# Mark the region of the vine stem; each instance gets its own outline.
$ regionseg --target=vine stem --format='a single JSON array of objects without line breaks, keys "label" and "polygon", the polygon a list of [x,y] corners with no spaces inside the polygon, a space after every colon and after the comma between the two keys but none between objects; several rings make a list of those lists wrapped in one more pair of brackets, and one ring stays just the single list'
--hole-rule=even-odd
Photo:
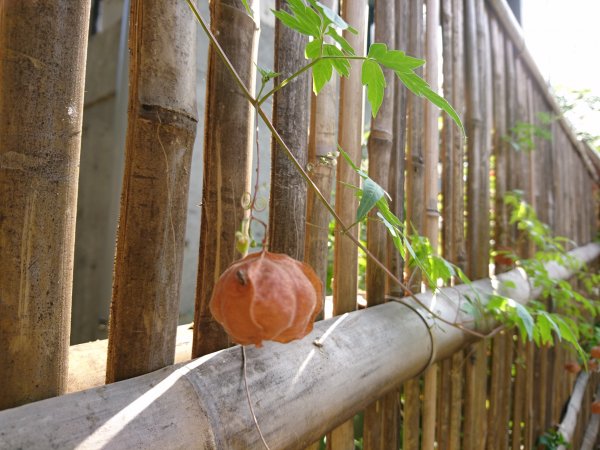
[{"label": "vine stem", "polygon": [[243,366],[243,373],[244,383],[247,400],[254,423],[257,430],[260,436],[262,442],[266,450],[271,450],[267,443],[262,432],[255,414],[250,395],[247,378],[247,360],[246,349],[245,345],[241,345],[242,352]]},{"label": "vine stem", "polygon": [[[253,106],[279,145],[303,178],[336,221],[341,231],[345,235],[359,248],[363,251],[370,260],[385,272],[387,276],[405,291],[417,304],[423,308],[435,319],[450,326],[454,327],[468,334],[481,338],[488,338],[490,334],[484,334],[468,328],[459,323],[453,322],[442,317],[429,309],[429,307],[416,297],[416,295],[371,252],[352,234],[348,233],[349,229],[344,223],[331,204],[327,200],[294,155],[262,108],[260,103],[247,88],[229,59],[197,9],[192,0],[185,0],[222,61],[225,65],[246,98]],[[292,78],[302,71],[308,70],[309,64],[288,78]],[[348,59],[367,59],[368,57],[353,56]]]}]

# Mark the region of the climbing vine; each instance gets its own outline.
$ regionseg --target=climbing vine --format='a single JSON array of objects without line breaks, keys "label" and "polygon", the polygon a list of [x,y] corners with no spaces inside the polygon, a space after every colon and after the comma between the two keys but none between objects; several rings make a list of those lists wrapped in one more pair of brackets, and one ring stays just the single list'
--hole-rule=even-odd
[{"label": "climbing vine", "polygon": [[[261,85],[256,96],[250,93],[233,68],[191,0],[186,0],[217,52],[232,74],[243,92],[294,165],[334,218],[344,234],[351,228],[340,220],[330,203],[325,199],[276,130],[262,109],[262,103],[300,75],[310,70],[314,94],[318,94],[335,73],[344,77],[350,76],[350,60],[362,61],[361,80],[366,89],[373,116],[377,114],[382,102],[386,84],[382,68],[391,69],[403,84],[415,95],[423,97],[447,113],[464,134],[464,128],[460,118],[449,103],[435,92],[415,72],[425,61],[388,48],[384,43],[372,43],[366,55],[358,55],[339,31],[357,32],[335,12],[316,0],[288,0],[289,12],[281,10],[272,12],[286,26],[310,38],[304,50],[308,63],[281,81],[281,74],[259,67]],[[537,249],[533,259],[521,259],[515,252],[505,251],[502,256],[525,271],[534,287],[541,289],[541,297],[548,302],[536,301],[524,306],[507,297],[495,294],[488,302],[482,302],[476,295],[469,299],[474,313],[492,316],[506,326],[516,326],[522,338],[532,340],[539,345],[553,344],[553,336],[574,346],[584,362],[587,356],[578,341],[583,335],[587,335],[585,314],[595,317],[599,309],[597,303],[575,290],[569,282],[552,279],[543,264],[553,261],[584,274],[579,276],[587,287],[593,286],[599,281],[597,276],[583,270],[565,249],[566,239],[552,236],[550,229],[539,221],[532,208],[526,204],[519,193],[513,192],[506,195],[506,202],[512,209],[510,222],[522,232],[521,236],[531,240]],[[439,285],[449,283],[453,278],[467,284],[471,283],[461,269],[434,252],[427,238],[414,233],[392,213],[388,201],[389,195],[348,157],[340,147],[339,154],[356,172],[362,181],[360,186],[349,186],[360,199],[355,224],[365,220],[369,212],[375,208],[377,217],[386,227],[394,245],[408,265],[421,272],[431,290],[439,290]],[[533,151],[532,136],[547,137],[547,120],[541,118],[542,126],[516,124],[511,131],[514,150]],[[420,303],[407,287],[373,256],[359,240],[347,234],[356,245],[395,282]],[[238,249],[244,254],[252,240],[250,224],[244,221],[238,234]],[[484,336],[457,323],[449,322],[430,311],[434,318],[484,338]],[[251,210],[256,207],[256,191],[246,205]],[[248,12],[252,14],[247,2],[242,0]],[[335,43],[328,43],[326,38],[331,38]],[[551,303],[551,313],[545,305]]]}]

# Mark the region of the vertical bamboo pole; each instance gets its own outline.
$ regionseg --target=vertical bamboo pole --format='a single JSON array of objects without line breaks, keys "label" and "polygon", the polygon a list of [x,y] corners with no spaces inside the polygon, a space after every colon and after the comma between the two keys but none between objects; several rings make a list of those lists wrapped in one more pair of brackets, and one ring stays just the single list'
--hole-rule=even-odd
[{"label": "vertical bamboo pole", "polygon": [[69,343],[74,242],[85,73],[90,2],[67,0],[30,2],[0,1],[0,333],[0,410],[64,393],[67,373],[67,354]]},{"label": "vertical bamboo pole", "polygon": [[[360,162],[363,122],[364,92],[360,75],[361,66],[357,61],[351,61],[350,77],[341,79],[340,90],[339,143],[353,161]],[[336,225],[334,254],[333,315],[342,314],[356,309],[358,256],[355,244],[341,232]],[[345,184],[357,185],[359,181],[358,175],[346,164],[339,164],[336,176],[336,199],[335,206],[336,212],[345,223],[353,223],[358,205],[353,192],[345,188]],[[366,43],[366,6],[361,0],[347,0],[342,3],[341,16],[359,32],[355,35],[344,30],[344,36],[355,50],[357,54],[364,54]],[[353,421],[349,420],[334,430],[328,437],[328,450],[354,450],[354,432]],[[348,231],[357,237],[357,228]]]},{"label": "vertical bamboo pole", "polygon": [[[269,210],[269,249],[278,253],[284,253],[298,260],[303,260],[306,222],[306,182],[274,139],[272,140],[271,183]],[[273,124],[300,164],[305,168],[308,158],[308,135],[310,103],[309,87],[310,81],[309,73],[305,72],[283,89],[276,92],[273,99]],[[275,41],[274,70],[286,77],[292,74],[305,63],[304,50],[308,38],[283,25],[279,20],[275,23]],[[285,0],[276,0],[277,9],[290,10]]]},{"label": "vertical bamboo pole", "polygon": [[[339,133],[338,137],[340,145],[356,163],[361,159],[363,120],[364,90],[360,78],[360,64],[356,61],[351,61],[351,69],[349,78],[342,78],[340,84],[340,104]],[[356,309],[357,284],[357,248],[336,226],[335,239],[334,274],[334,315],[341,314]],[[336,201],[335,207],[337,213],[345,223],[353,223],[355,219],[355,214],[358,204],[353,192],[345,188],[345,184],[357,185],[359,181],[358,175],[344,163],[337,168]],[[344,36],[353,47],[357,54],[364,54],[366,43],[366,12],[364,3],[359,0],[349,0],[342,3],[342,15],[346,21],[354,26],[358,31],[357,35],[345,31]],[[357,237],[357,228],[348,231]]]},{"label": "vertical bamboo pole", "polygon": [[[394,112],[393,149],[390,167],[390,194],[392,201],[390,207],[402,223],[405,217],[405,197],[404,193],[405,175],[405,159],[407,112],[407,90],[397,77],[394,77]],[[395,12],[395,48],[402,49],[407,47],[408,37],[408,2],[401,1],[396,3]],[[400,279],[404,279],[404,262],[390,239],[388,239],[388,258],[390,270]],[[404,296],[404,291],[398,286],[391,285],[389,288],[392,295]]]},{"label": "vertical bamboo pole", "polygon": [[[408,99],[407,149],[406,198],[407,224],[406,229],[409,234],[415,232],[422,234],[424,226],[424,185],[423,126],[423,100],[411,95]],[[404,404],[403,419],[403,450],[416,450],[420,448],[420,417],[421,413],[420,400],[420,379],[416,378],[405,382],[403,386]],[[408,53],[417,57],[421,57],[423,53],[423,0],[414,0],[409,3],[409,30]],[[410,283],[409,288],[416,293],[421,291],[421,278],[408,273]]]},{"label": "vertical bamboo pole", "polygon": [[[491,153],[491,105],[490,46],[488,24],[483,0],[467,0],[465,9],[467,70],[467,101],[468,167],[467,192],[468,224],[467,228],[468,260],[467,273],[474,280],[488,275],[489,248],[489,157]],[[483,449],[486,441],[487,359],[486,341],[472,345],[466,366],[466,380],[464,442],[464,449]]]},{"label": "vertical bamboo pole", "polygon": [[[311,177],[321,192],[327,196],[332,190],[334,172],[334,159],[331,154],[337,151],[337,123],[338,103],[337,78],[333,77],[331,81],[322,89],[318,96],[312,95],[308,156]],[[329,222],[330,216],[324,205],[317,199],[313,190],[309,189],[307,199],[307,215],[305,249],[305,261],[313,268],[325,287],[327,278],[328,250]],[[323,0],[323,4],[334,10],[337,10],[337,0]],[[307,450],[318,450],[320,442],[316,442],[307,448]],[[325,288],[322,295],[325,296]]]},{"label": "vertical bamboo pole", "polygon": [[[377,116],[372,119],[368,147],[369,166],[368,171],[370,177],[387,191],[389,190],[389,170],[392,158],[393,142],[394,82],[394,74],[391,70],[385,69],[384,73],[386,84],[383,101]],[[387,403],[384,396],[364,410],[363,446],[365,450],[378,450],[387,447],[397,447],[396,436],[390,432],[396,429],[397,415],[396,402],[393,401],[398,392],[392,392]],[[376,0],[374,9],[375,41],[384,43],[390,48],[394,48],[394,35],[395,7],[394,0]],[[371,211],[367,225],[367,248],[381,261],[387,261],[387,250],[388,240],[386,227],[377,218],[375,211]],[[366,277],[367,297],[368,307],[383,303],[387,289],[386,275],[383,270],[368,260]],[[384,440],[384,430],[388,430],[387,437],[388,441]]]},{"label": "vertical bamboo pole", "polygon": [[[248,211],[243,208],[242,199],[250,190],[254,126],[254,110],[249,103],[241,94],[232,76],[211,46],[209,47],[205,113],[205,132],[204,141],[202,209],[198,273],[197,277],[192,357],[198,357],[229,346],[229,339],[222,327],[213,318],[208,307],[214,285],[221,274],[239,255],[236,251],[235,233],[240,229],[242,220],[248,217]],[[211,19],[211,30],[249,90],[254,92],[255,82],[255,64],[257,57],[258,31],[258,12],[254,13],[255,21],[250,17],[243,6],[237,0],[215,0],[210,3]],[[257,0],[248,3],[254,10],[259,11]]]},{"label": "vertical bamboo pole", "polygon": [[[429,239],[433,252],[438,253],[439,218],[440,214],[438,208],[439,180],[438,172],[439,158],[439,138],[438,109],[431,102],[426,102],[424,110],[424,118],[425,134],[424,138],[425,190],[425,236]],[[439,0],[426,0],[426,57],[425,78],[433,91],[437,92],[439,88],[438,57],[438,30],[440,18],[440,5]],[[422,449],[433,449],[435,440],[436,410],[438,365],[433,365],[424,373],[422,433]]]},{"label": "vertical bamboo pole", "polygon": [[153,0],[149,1],[132,1],[130,19],[130,56],[129,120],[126,144],[124,176],[118,234],[109,330],[107,382],[114,382],[152,371],[173,363],[178,313],[191,155],[197,123],[195,91],[196,74],[195,37],[195,20],[185,3],[171,4]]},{"label": "vertical bamboo pole", "polygon": [[[507,247],[506,231],[508,218],[503,199],[506,189],[506,154],[508,150],[506,140],[506,92],[504,56],[504,39],[498,24],[496,20],[492,19],[490,25],[492,45],[493,79],[493,101],[494,139],[493,143],[495,162],[494,172],[495,176],[494,204],[495,220],[494,238],[496,251]],[[507,353],[512,356],[512,333],[502,333],[494,338],[492,344],[493,351],[491,368],[490,401],[490,409],[488,417],[488,426],[489,434],[486,447],[490,450],[508,447],[509,408],[507,407],[511,384],[510,367],[512,363],[512,357],[507,357]],[[504,267],[496,261],[496,273],[503,271]]]},{"label": "vertical bamboo pole", "polygon": [[[464,142],[461,135],[451,123],[448,115],[443,115],[443,170],[442,175],[443,209],[442,248],[444,257],[464,269],[465,257],[464,218],[464,189],[463,174]],[[445,0],[442,4],[443,58],[444,62],[443,83],[444,94],[451,102],[459,115],[464,118],[464,46],[463,23],[463,0]],[[463,390],[463,379],[462,375],[464,360],[462,352],[457,352],[445,366],[442,373],[442,380],[447,379],[449,384],[449,392],[446,398],[450,399],[448,408],[441,402],[448,413],[440,417],[439,448],[447,448],[451,450],[459,450],[461,446],[461,433]],[[444,423],[447,423],[448,431],[443,430]]]},{"label": "vertical bamboo pole", "polygon": [[[308,150],[308,160],[309,174],[321,192],[329,199],[332,192],[335,160],[332,155],[337,151],[337,129],[338,105],[337,78],[333,77],[317,96],[312,95],[310,128]],[[327,278],[328,252],[328,242],[330,214],[316,196],[313,190],[309,189],[307,195],[307,216],[305,250],[305,260],[315,271],[325,287]],[[323,4],[337,11],[337,0],[324,0]]]}]

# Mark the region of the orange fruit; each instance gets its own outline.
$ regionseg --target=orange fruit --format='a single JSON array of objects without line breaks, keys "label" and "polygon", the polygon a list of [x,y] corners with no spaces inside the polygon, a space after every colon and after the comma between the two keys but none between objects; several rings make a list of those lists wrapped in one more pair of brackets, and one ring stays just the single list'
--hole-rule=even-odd
[{"label": "orange fruit", "polygon": [[221,276],[215,285],[209,307],[214,318],[222,325],[233,341],[243,345],[254,344],[260,348],[264,339],[285,343],[304,337],[312,330],[315,317],[322,310],[322,283],[311,267],[284,254],[279,254],[263,251],[258,253],[251,254],[240,260],[233,263]]}]

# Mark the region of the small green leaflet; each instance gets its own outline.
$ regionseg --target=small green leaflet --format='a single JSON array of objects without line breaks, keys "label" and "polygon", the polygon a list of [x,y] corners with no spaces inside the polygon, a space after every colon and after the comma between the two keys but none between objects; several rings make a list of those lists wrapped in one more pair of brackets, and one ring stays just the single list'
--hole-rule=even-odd
[{"label": "small green leaflet", "polygon": [[382,103],[386,84],[383,72],[378,63],[370,59],[365,59],[362,65],[362,73],[361,78],[362,84],[367,87],[367,97],[371,105],[373,117],[375,117]]},{"label": "small green leaflet", "polygon": [[357,222],[362,220],[366,217],[368,213],[385,194],[385,192],[379,185],[369,178],[363,179],[363,184],[362,189],[363,191],[359,205],[357,210],[356,219]]},{"label": "small green leaflet", "polygon": [[347,30],[354,34],[358,34],[357,30],[352,27],[347,23],[335,12],[331,9],[325,5],[317,1],[313,0],[309,0],[310,4],[321,13],[323,17],[327,23],[327,25],[332,24],[339,28],[341,30]]},{"label": "small green leaflet", "polygon": [[271,79],[275,78],[281,74],[268,69],[262,68],[258,66],[256,66],[261,76],[261,80],[264,84],[268,83]]},{"label": "small green leaflet", "polygon": [[242,3],[245,8],[247,12],[250,17],[253,17],[253,13],[248,3],[248,0],[242,0]]},{"label": "small green leaflet", "polygon": [[514,302],[514,309],[516,310],[517,318],[514,318],[519,325],[519,328],[524,341],[526,336],[532,341],[534,334],[534,320],[529,312],[526,307],[517,302]]},{"label": "small green leaflet", "polygon": [[333,66],[329,60],[319,60],[312,66],[313,82],[313,90],[316,96],[330,79],[331,79],[333,71]]},{"label": "small green leaflet", "polygon": [[461,120],[457,113],[447,101],[432,90],[426,82],[416,74],[413,72],[402,72],[396,71],[396,74],[407,88],[416,95],[427,98],[430,101],[448,114],[464,134],[465,130]]}]

